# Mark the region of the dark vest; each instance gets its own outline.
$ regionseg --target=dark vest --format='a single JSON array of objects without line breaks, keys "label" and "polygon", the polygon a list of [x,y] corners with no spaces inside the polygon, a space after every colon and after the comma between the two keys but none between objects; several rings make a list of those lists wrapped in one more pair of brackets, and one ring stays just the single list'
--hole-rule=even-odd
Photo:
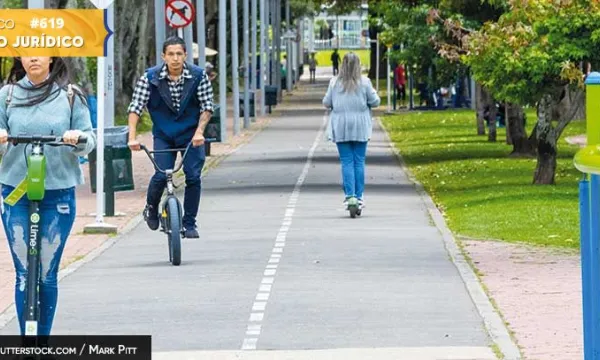
[{"label": "dark vest", "polygon": [[191,140],[199,124],[199,118],[201,113],[200,104],[197,98],[197,87],[204,74],[204,70],[197,66],[187,63],[186,65],[192,76],[192,79],[184,78],[184,84],[181,96],[179,112],[177,111],[172,101],[167,78],[163,79],[159,79],[160,72],[162,68],[162,64],[146,70],[146,73],[149,81],[150,95],[147,108],[153,123],[152,132],[155,137],[158,137],[170,142],[176,142],[184,145]]}]

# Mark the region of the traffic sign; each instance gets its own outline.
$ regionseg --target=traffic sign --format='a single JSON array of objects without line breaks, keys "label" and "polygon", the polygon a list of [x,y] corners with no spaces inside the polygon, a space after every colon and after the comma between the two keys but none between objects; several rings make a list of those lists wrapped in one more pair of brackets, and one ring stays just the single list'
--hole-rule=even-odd
[{"label": "traffic sign", "polygon": [[105,9],[109,7],[114,1],[115,0],[91,0],[91,2],[97,7],[95,8],[100,8]]},{"label": "traffic sign", "polygon": [[173,28],[181,28],[191,24],[195,16],[195,10],[193,4],[188,0],[169,0],[166,5],[166,9],[165,14],[167,23]]}]

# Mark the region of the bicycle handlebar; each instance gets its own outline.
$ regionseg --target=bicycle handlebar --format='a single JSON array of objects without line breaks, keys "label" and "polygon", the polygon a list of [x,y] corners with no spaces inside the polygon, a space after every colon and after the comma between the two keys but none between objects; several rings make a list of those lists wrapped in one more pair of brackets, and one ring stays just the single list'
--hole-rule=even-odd
[{"label": "bicycle handlebar", "polygon": [[144,144],[140,144],[140,148],[145,151],[148,156],[153,164],[156,170],[162,173],[166,173],[168,169],[166,170],[159,167],[154,158],[151,154],[158,153],[163,153],[176,152],[184,151],[181,162],[179,164],[175,169],[172,169],[172,172],[175,173],[179,171],[183,165],[186,156],[193,142],[191,142],[184,148],[168,149],[160,150],[156,150],[150,151]]}]

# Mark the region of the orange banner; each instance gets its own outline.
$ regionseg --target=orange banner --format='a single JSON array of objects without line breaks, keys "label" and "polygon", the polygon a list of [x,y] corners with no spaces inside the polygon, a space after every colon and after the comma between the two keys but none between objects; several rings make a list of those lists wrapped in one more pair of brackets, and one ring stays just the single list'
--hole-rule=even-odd
[{"label": "orange banner", "polygon": [[40,56],[63,57],[99,57],[106,56],[106,46],[108,39],[112,34],[106,23],[106,11],[101,9],[30,9],[26,10],[18,9],[0,9],[0,57],[17,57]]}]

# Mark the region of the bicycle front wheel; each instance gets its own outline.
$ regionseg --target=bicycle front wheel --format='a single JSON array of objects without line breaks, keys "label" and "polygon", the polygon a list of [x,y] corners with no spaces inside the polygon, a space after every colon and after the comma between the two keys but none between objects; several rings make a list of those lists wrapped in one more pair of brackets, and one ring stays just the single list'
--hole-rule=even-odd
[{"label": "bicycle front wheel", "polygon": [[176,266],[180,265],[181,261],[181,218],[180,207],[178,202],[176,198],[170,197],[167,201],[167,211],[168,233],[170,257],[171,263]]}]

